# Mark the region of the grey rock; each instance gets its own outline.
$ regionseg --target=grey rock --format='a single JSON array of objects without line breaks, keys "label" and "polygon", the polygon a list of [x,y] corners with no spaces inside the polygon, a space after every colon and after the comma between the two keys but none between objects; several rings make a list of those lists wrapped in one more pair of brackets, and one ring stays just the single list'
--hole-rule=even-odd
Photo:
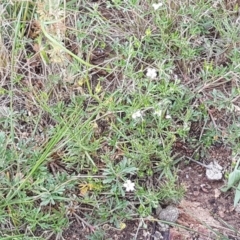
[{"label": "grey rock", "polygon": [[159,215],[159,219],[164,221],[171,222],[175,223],[177,221],[179,214],[179,212],[177,208],[173,206],[169,206],[167,207],[161,211]]},{"label": "grey rock", "polygon": [[162,240],[163,238],[162,234],[160,232],[156,231],[152,236],[153,239],[156,240]]}]

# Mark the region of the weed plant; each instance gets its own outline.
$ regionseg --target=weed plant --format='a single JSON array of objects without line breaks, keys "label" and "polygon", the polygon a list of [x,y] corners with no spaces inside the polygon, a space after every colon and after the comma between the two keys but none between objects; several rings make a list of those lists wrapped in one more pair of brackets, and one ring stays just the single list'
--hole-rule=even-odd
[{"label": "weed plant", "polygon": [[[80,1],[76,0],[8,1],[3,0],[0,4],[1,17],[0,48],[0,73],[1,79],[0,96],[0,239],[45,239],[55,236],[56,239],[62,239],[64,230],[70,226],[72,219],[76,219],[95,232],[88,239],[103,239],[102,225],[109,223],[120,230],[125,222],[140,217],[145,218],[151,215],[160,203],[178,202],[184,195],[184,187],[178,184],[177,165],[184,157],[177,152],[176,143],[183,142],[192,149],[202,149],[202,157],[206,155],[208,148],[219,142],[230,147],[239,155],[239,57],[239,42],[238,5],[234,1],[232,6],[222,1],[176,1],[166,0],[157,5],[154,1],[146,0]],[[229,177],[228,189],[239,184],[239,170],[237,165]],[[212,116],[209,109],[214,109],[222,113],[218,119]],[[239,186],[236,190],[235,205],[239,200]],[[197,130],[193,130],[194,124],[199,126]]]}]

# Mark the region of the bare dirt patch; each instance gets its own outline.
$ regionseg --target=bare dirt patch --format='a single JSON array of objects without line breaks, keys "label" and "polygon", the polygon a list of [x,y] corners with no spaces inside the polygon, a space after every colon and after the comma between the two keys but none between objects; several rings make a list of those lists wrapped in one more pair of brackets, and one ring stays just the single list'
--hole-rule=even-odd
[{"label": "bare dirt patch", "polygon": [[[240,214],[234,210],[233,203],[234,193],[232,192],[223,193],[220,189],[224,186],[225,180],[213,181],[208,180],[205,173],[207,169],[195,163],[191,163],[188,165],[181,163],[179,178],[180,183],[185,185],[186,189],[185,202],[182,202],[179,207],[186,213],[191,215],[192,217],[184,218],[184,215],[180,216],[179,221],[186,224],[193,229],[195,228],[193,219],[202,221],[202,227],[207,228],[203,225],[212,226],[215,230],[232,239],[240,239],[237,235],[237,231],[240,227]],[[213,147],[208,153],[209,155],[206,160],[207,162],[214,160],[218,162],[226,172],[231,162],[231,151],[228,147]],[[231,230],[228,228],[231,226],[237,230]],[[207,219],[202,218],[202,214]],[[193,209],[191,211],[187,208]]]}]

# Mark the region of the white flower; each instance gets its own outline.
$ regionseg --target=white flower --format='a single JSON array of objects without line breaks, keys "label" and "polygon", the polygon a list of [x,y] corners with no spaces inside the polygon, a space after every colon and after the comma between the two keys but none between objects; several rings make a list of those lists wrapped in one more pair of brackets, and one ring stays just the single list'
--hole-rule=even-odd
[{"label": "white flower", "polygon": [[157,73],[156,69],[152,68],[148,68],[147,71],[147,72],[146,76],[152,79],[155,79],[157,77]]},{"label": "white flower", "polygon": [[171,119],[171,115],[168,114],[164,117],[167,119]]},{"label": "white flower", "polygon": [[142,118],[143,116],[142,112],[140,111],[142,110],[140,110],[136,111],[136,112],[132,114],[132,118],[135,120],[139,119],[137,118]]},{"label": "white flower", "polygon": [[152,4],[152,6],[154,9],[155,10],[159,9],[162,5],[163,7],[163,3],[159,2],[160,3],[154,4],[156,3]]},{"label": "white flower", "polygon": [[155,110],[154,112],[154,116],[155,115],[159,117],[163,116],[162,115],[162,110]]},{"label": "white flower", "polygon": [[126,182],[122,185],[126,188],[126,192],[132,191],[136,190],[134,189],[135,183],[131,182],[131,180],[126,180]]}]

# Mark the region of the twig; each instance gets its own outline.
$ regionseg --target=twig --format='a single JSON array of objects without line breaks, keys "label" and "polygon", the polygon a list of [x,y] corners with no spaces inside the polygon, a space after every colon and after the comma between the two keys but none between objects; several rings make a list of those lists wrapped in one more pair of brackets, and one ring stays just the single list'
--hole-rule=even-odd
[{"label": "twig", "polygon": [[195,160],[187,156],[186,157],[187,159],[192,161],[206,168],[211,169],[209,166]]},{"label": "twig", "polygon": [[134,237],[134,239],[137,239],[137,237],[141,224],[145,222],[143,220],[142,218],[138,225],[137,231]]},{"label": "twig", "polygon": [[91,225],[82,218],[75,213],[72,214],[76,217],[77,221],[79,220],[85,224],[90,230],[92,232],[96,231],[95,230],[95,227]]}]

